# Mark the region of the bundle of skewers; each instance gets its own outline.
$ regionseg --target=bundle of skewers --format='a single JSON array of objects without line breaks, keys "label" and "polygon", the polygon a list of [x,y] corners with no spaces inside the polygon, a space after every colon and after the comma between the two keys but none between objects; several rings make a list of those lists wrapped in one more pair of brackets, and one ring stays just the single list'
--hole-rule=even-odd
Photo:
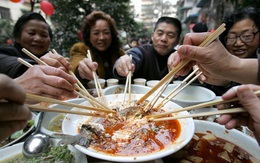
[{"label": "bundle of skewers", "polygon": [[[71,110],[67,110],[55,108],[50,108],[37,105],[27,105],[30,109],[34,111],[57,112],[71,114],[76,114],[97,117],[106,117],[109,113],[115,114],[116,110],[110,109],[108,105],[97,76],[96,72],[92,71],[98,96],[98,98],[94,98],[85,88],[72,71],[69,71],[70,74],[77,79],[77,83],[74,85],[77,89],[76,93],[81,97],[87,100],[92,106],[85,106],[81,105],[58,100],[31,94],[27,94],[27,99],[36,101],[41,102],[46,102],[54,104],[58,104],[82,109],[87,110],[87,112]],[[202,74],[197,67],[187,78],[186,78],[181,82],[178,85],[174,90],[165,97],[158,103],[158,100],[170,82],[173,78],[174,74],[177,72],[190,62],[189,60],[183,60],[173,69],[156,85],[148,92],[136,102],[136,105],[139,105],[144,102],[147,98],[153,94],[152,99],[142,107],[141,106],[143,115],[151,109],[155,107],[158,111],[162,107],[190,84],[195,80]],[[186,111],[192,110],[205,107],[229,102],[236,101],[239,99],[235,98],[227,101],[222,100],[222,99],[214,101],[204,103],[184,108],[174,109],[163,113],[151,115],[148,116],[151,121],[160,121],[167,120],[184,118],[205,116],[222,114],[231,113],[246,112],[246,110],[242,108],[235,108],[203,113],[189,115],[187,116],[175,116],[169,117],[169,115],[177,112]],[[132,72],[129,72],[126,82],[125,86],[124,97],[123,102],[124,106],[129,106],[131,99],[131,80]],[[225,24],[222,24],[219,28],[214,31],[210,36],[199,45],[200,47],[204,47],[208,45],[220,35],[225,29]],[[47,64],[31,53],[27,49],[22,49],[22,51],[33,59],[39,64],[48,66]],[[17,60],[28,67],[32,67],[34,66],[20,58]],[[92,59],[89,50],[87,56],[91,61]],[[57,54],[56,50],[52,50],[51,52]],[[254,92],[259,96],[260,91]],[[190,78],[195,75],[196,77]],[[128,97],[128,100],[124,100]]]}]

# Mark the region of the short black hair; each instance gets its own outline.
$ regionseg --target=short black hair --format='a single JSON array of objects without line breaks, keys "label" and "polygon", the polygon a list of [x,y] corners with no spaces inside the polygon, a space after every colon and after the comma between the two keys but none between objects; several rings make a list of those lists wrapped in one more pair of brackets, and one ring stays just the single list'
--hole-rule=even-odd
[{"label": "short black hair", "polygon": [[154,32],[157,28],[158,26],[158,24],[165,22],[165,23],[174,25],[177,29],[178,35],[178,37],[180,37],[182,30],[181,23],[178,19],[171,17],[163,16],[165,17],[160,17],[157,21],[154,28]]},{"label": "short black hair", "polygon": [[41,14],[34,12],[29,12],[25,14],[20,17],[15,24],[15,25],[13,29],[13,37],[16,39],[21,37],[21,33],[24,27],[24,26],[28,21],[32,20],[36,20],[43,21],[48,27],[48,28],[49,35],[52,41],[53,36],[52,31],[49,25],[46,21],[42,16]]},{"label": "short black hair", "polygon": [[206,24],[202,22],[195,24],[193,28],[192,27],[193,32],[199,33],[202,32],[207,32],[208,30],[208,28]]}]

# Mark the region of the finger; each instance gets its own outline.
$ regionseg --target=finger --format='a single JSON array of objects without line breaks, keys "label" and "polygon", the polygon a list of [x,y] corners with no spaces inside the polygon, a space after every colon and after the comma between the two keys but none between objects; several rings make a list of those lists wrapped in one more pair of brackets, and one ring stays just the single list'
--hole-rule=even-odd
[{"label": "finger", "polygon": [[22,104],[25,100],[26,96],[24,91],[22,87],[19,85],[13,80],[7,76],[5,75],[0,74],[0,99],[7,99],[5,100],[16,102]]},{"label": "finger", "polygon": [[5,102],[1,102],[0,105],[0,120],[3,121],[23,120],[30,120],[32,116],[31,112],[25,105],[21,105],[13,103]]},{"label": "finger", "polygon": [[1,141],[8,137],[13,133],[26,127],[27,123],[27,121],[25,120],[21,120],[23,121],[6,121],[8,122],[4,121],[5,122],[1,121],[0,124],[1,122],[0,133],[1,133],[0,136],[0,141]]}]

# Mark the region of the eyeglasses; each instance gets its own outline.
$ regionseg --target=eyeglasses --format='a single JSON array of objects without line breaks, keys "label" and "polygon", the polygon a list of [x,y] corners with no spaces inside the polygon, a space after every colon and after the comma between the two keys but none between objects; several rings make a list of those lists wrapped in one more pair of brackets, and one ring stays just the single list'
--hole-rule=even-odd
[{"label": "eyeglasses", "polygon": [[237,36],[235,35],[237,34],[230,34],[225,37],[226,46],[227,45],[234,45],[237,40],[238,36],[239,37],[241,41],[245,43],[249,43],[253,41],[256,34],[259,33],[259,29],[257,32],[247,31],[243,32],[241,35]]}]

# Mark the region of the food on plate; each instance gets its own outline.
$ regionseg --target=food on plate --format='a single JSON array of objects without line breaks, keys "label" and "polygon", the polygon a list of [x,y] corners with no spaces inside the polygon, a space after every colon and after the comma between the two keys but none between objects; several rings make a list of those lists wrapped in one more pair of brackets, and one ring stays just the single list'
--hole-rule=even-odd
[{"label": "food on plate", "polygon": [[31,158],[24,158],[22,154],[18,155],[14,158],[12,156],[11,160],[10,160],[6,162],[13,163],[17,163],[24,162],[28,163],[47,162],[56,162],[63,163],[67,162],[71,163],[75,162],[75,159],[72,153],[68,148],[68,146],[56,146],[54,147],[49,147],[49,150],[48,150],[40,156],[35,157]]},{"label": "food on plate", "polygon": [[213,162],[219,163],[217,162],[226,163],[252,163],[259,162],[259,159],[258,161],[246,151],[230,142],[227,141],[217,137],[214,134],[210,133],[205,134],[199,133],[195,133],[191,141],[183,148],[177,152],[171,155],[164,158],[164,162],[169,162],[167,161],[173,162],[180,163],[178,162],[197,163],[208,163],[206,162],[215,163]]},{"label": "food on plate", "polygon": [[29,131],[34,124],[34,120],[32,119],[28,121],[26,127],[24,129],[17,131],[14,133],[9,137],[5,140],[1,142],[0,143],[0,148],[8,144],[24,135],[25,133]]},{"label": "food on plate", "polygon": [[96,117],[91,117],[84,123],[88,124],[78,128],[78,134],[83,127],[88,130],[87,134],[89,138],[89,146],[93,149],[110,155],[125,156],[137,156],[149,154],[160,151],[172,145],[179,136],[181,131],[181,126],[178,120],[172,120],[156,122],[152,122],[145,116],[149,115],[164,112],[163,108],[157,111],[157,108],[153,108],[145,112],[144,109],[147,103],[145,101],[140,105],[133,105],[133,104],[129,107],[125,107],[124,105],[114,102],[109,103],[110,108],[117,111],[117,114],[112,116],[107,116],[106,118]]},{"label": "food on plate", "polygon": [[62,132],[62,122],[66,114],[59,114],[58,116],[54,117],[51,121],[48,126],[48,130],[55,132]]}]

